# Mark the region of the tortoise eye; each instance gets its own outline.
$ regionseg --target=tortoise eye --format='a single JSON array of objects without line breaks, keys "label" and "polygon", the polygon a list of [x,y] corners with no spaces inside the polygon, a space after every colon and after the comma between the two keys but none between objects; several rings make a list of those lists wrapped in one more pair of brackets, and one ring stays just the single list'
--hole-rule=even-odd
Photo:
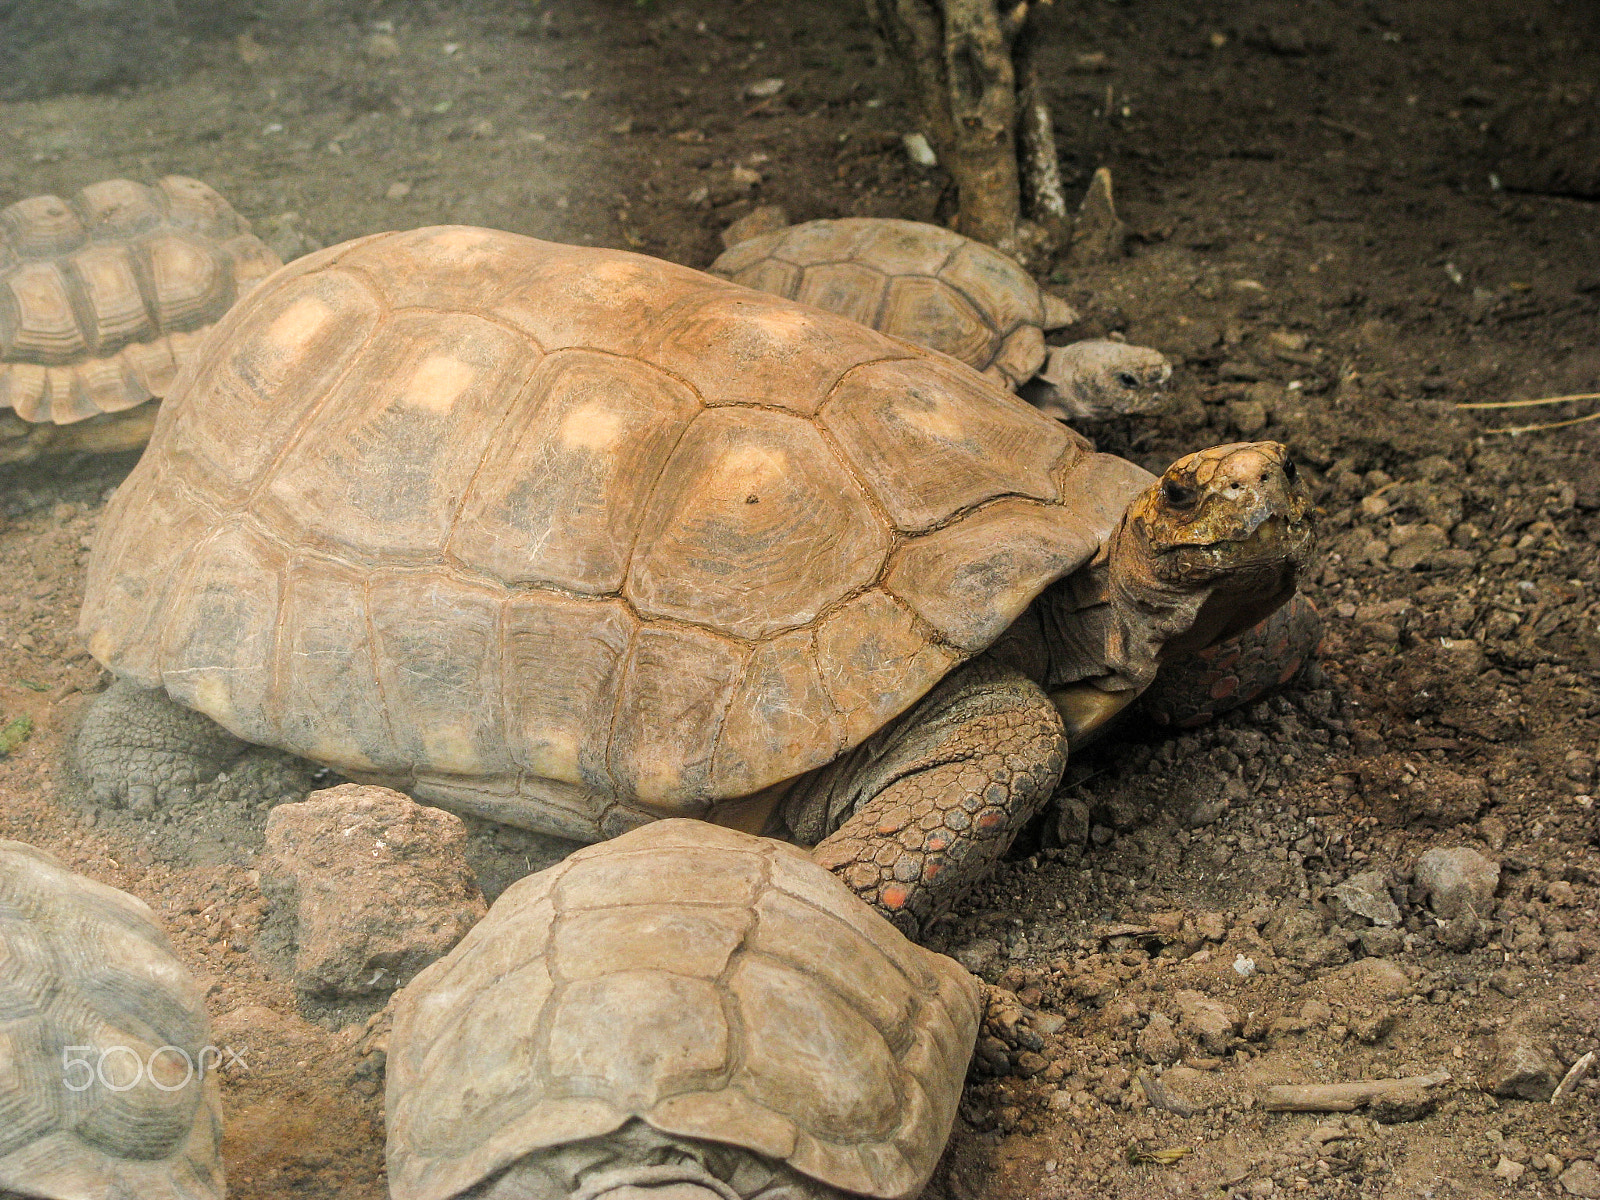
[{"label": "tortoise eye", "polygon": [[1194,502],[1197,496],[1195,489],[1169,479],[1162,482],[1162,493],[1165,500],[1170,504],[1176,507],[1186,507]]},{"label": "tortoise eye", "polygon": [[1129,372],[1124,371],[1117,374],[1116,379],[1118,384],[1123,387],[1130,390],[1136,389],[1139,385],[1139,381],[1136,376]]},{"label": "tortoise eye", "polygon": [[1282,468],[1285,479],[1291,484],[1296,481],[1298,472],[1295,463],[1292,458],[1285,457]]}]

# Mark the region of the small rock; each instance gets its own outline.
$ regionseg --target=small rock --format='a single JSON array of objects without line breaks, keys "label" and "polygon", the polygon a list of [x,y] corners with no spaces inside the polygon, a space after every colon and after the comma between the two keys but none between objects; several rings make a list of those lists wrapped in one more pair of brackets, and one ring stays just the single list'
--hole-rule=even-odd
[{"label": "small rock", "polygon": [[938,158],[925,135],[919,132],[911,132],[903,135],[902,143],[909,159],[918,167],[931,168],[938,165]]},{"label": "small rock", "polygon": [[1182,990],[1173,997],[1179,1009],[1179,1027],[1194,1036],[1202,1048],[1209,1054],[1224,1055],[1240,1025],[1239,1013],[1233,1007],[1194,991]]},{"label": "small rock", "polygon": [[1095,171],[1075,221],[1069,251],[1071,260],[1079,265],[1111,261],[1122,257],[1127,229],[1117,214],[1113,198],[1111,171],[1104,166]]},{"label": "small rock", "polygon": [[1397,928],[1373,927],[1357,931],[1357,936],[1364,954],[1376,958],[1389,958],[1403,952],[1405,945],[1405,933]]},{"label": "small rock", "polygon": [[734,187],[742,190],[751,188],[760,183],[764,177],[758,170],[741,165],[735,165],[730,172],[730,180]]},{"label": "small rock", "polygon": [[1569,1195],[1593,1200],[1600,1197],[1600,1169],[1593,1160],[1580,1159],[1575,1161],[1560,1174],[1559,1181]]},{"label": "small rock", "polygon": [[1451,920],[1466,914],[1485,915],[1491,912],[1500,874],[1500,865],[1467,847],[1429,850],[1419,858],[1413,870],[1413,881],[1422,891],[1431,910],[1440,918]]},{"label": "small rock", "polygon": [[1379,926],[1395,926],[1401,921],[1401,914],[1389,892],[1383,872],[1375,869],[1351,876],[1332,890],[1333,897],[1350,913],[1363,918]]},{"label": "small rock", "polygon": [[760,205],[727,226],[720,235],[724,248],[729,248],[744,241],[783,229],[789,225],[788,213],[781,205]]},{"label": "small rock", "polygon": [[1151,1016],[1145,1028],[1136,1037],[1136,1048],[1141,1057],[1152,1063],[1165,1064],[1175,1063],[1181,1056],[1182,1049],[1174,1030],[1173,1021],[1163,1014],[1157,1013]]},{"label": "small rock", "polygon": [[385,192],[385,198],[391,201],[397,201],[405,199],[411,193],[412,185],[407,181],[395,181],[388,186]]},{"label": "small rock", "polygon": [[1226,917],[1222,912],[1198,912],[1194,918],[1194,928],[1197,933],[1208,941],[1221,942],[1227,938],[1228,926]]},{"label": "small rock", "polygon": [[1584,947],[1578,935],[1571,931],[1559,931],[1549,935],[1548,952],[1552,960],[1559,963],[1580,963],[1584,957]]},{"label": "small rock", "polygon": [[1516,1162],[1502,1155],[1492,1174],[1505,1180],[1509,1183],[1516,1183],[1527,1169],[1524,1165]]},{"label": "small rock", "polygon": [[295,947],[293,979],[301,993],[320,996],[354,996],[392,991],[450,950],[487,911],[484,899],[463,855],[467,829],[458,817],[378,786],[345,785],[313,793],[305,802],[277,805],[267,818],[266,853],[260,867],[262,891]]},{"label": "small rock", "polygon": [[1191,810],[1187,818],[1187,825],[1193,829],[1202,828],[1214,822],[1226,812],[1229,806],[1229,800],[1225,795],[1197,802]]},{"label": "small rock", "polygon": [[1491,1068],[1490,1088],[1494,1095],[1539,1101],[1549,1100],[1560,1078],[1561,1070],[1551,1054],[1545,1037],[1532,1027],[1533,1022],[1525,1017],[1513,1020],[1496,1035],[1496,1055]]},{"label": "small rock", "polygon": [[748,85],[744,93],[747,97],[755,99],[762,99],[775,96],[785,88],[785,81],[781,78],[767,78]]},{"label": "small rock", "polygon": [[985,978],[996,969],[999,963],[1000,947],[997,940],[986,938],[979,938],[956,950],[953,955],[957,962],[973,974]]},{"label": "small rock", "polygon": [[1370,1013],[1356,1013],[1349,1018],[1349,1030],[1364,1044],[1373,1044],[1380,1041],[1393,1030],[1398,1021],[1397,1013],[1387,1008],[1380,1008]]}]

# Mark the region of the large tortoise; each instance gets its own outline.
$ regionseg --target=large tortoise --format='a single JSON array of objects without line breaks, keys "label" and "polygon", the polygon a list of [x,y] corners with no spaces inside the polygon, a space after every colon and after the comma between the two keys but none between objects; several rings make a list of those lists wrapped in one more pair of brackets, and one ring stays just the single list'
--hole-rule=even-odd
[{"label": "large tortoise", "polygon": [[750,287],[836,312],[879,330],[952,355],[1051,415],[1074,421],[1149,412],[1158,402],[1172,367],[1157,350],[1100,338],[1047,347],[1044,334],[1078,319],[1066,302],[1041,288],[1018,263],[994,248],[939,226],[893,218],[848,218],[812,221],[751,237],[730,247],[710,265],[710,272]]},{"label": "large tortoise", "polygon": [[909,1200],[927,1183],[952,1127],[980,1017],[979,984],[953,961],[912,944],[822,868],[786,844],[685,820],[665,820],[592,847],[511,886],[460,944],[399,993],[389,1045],[386,1100],[388,1179],[393,1200],[756,1200],[846,1200],[851,1196]]},{"label": "large tortoise", "polygon": [[361,238],[292,263],[228,315],[162,414],[149,449],[108,507],[90,564],[80,629],[93,655],[119,677],[80,729],[79,761],[99,796],[158,798],[218,770],[245,738],[459,811],[588,842],[666,815],[694,816],[809,843],[861,893],[913,929],[987,867],[1055,787],[1069,744],[1100,727],[1150,683],[1164,660],[1248,628],[1289,598],[1310,549],[1309,500],[1280,444],[1236,444],[1185,456],[1158,481],[952,361],[847,320],[636,254],[550,244],[496,231],[445,227]]},{"label": "large tortoise", "polygon": [[199,180],[169,175],[151,187],[120,178],[92,184],[69,198],[37,195],[0,210],[0,463],[25,461],[43,452],[128,450],[144,443],[154,422],[154,407],[145,402],[164,396],[204,333],[241,295],[282,263],[220,195]]},{"label": "large tortoise", "polygon": [[209,1046],[209,1025],[198,985],[177,958],[147,905],[123,892],[73,873],[50,854],[22,843],[0,840],[0,1143],[0,1196],[63,1200],[222,1200],[220,1095],[213,1070],[220,1054]]}]

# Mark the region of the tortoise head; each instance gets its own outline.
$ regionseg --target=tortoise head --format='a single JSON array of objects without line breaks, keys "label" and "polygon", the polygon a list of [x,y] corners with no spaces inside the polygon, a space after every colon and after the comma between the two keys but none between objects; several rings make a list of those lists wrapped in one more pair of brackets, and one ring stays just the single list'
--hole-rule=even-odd
[{"label": "tortoise head", "polygon": [[1090,340],[1049,348],[1046,364],[1035,380],[1021,388],[1021,394],[1050,415],[1067,420],[1102,420],[1121,415],[1140,415],[1154,411],[1163,400],[1163,388],[1173,374],[1171,364],[1163,354],[1151,348],[1107,340]]},{"label": "tortoise head", "polygon": [[1247,629],[1271,613],[1294,593],[1299,575],[1310,565],[1314,544],[1311,516],[1314,504],[1285,446],[1274,441],[1223,445],[1193,453],[1175,462],[1162,477],[1130,504],[1117,533],[1111,568],[1120,588],[1134,598],[1152,602],[1179,594],[1207,593],[1192,630],[1167,645],[1168,652],[1198,648]]}]

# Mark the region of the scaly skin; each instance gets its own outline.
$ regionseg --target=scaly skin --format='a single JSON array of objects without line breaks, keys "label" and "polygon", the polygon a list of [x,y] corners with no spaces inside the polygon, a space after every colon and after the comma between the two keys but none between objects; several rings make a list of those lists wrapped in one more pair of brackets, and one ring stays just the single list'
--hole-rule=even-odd
[{"label": "scaly skin", "polygon": [[88,710],[79,731],[76,746],[77,763],[98,802],[144,810],[190,797],[195,787],[212,779],[250,747],[207,717],[175,703],[161,689],[146,689],[119,679]]},{"label": "scaly skin", "polygon": [[1164,666],[1154,682],[1141,698],[1142,707],[1159,723],[1185,728],[1201,725],[1228,711],[1250,703],[1293,677],[1316,652],[1321,636],[1321,619],[1312,603],[1298,592],[1281,608],[1237,637],[1226,639]]},{"label": "scaly skin", "polygon": [[935,688],[885,745],[872,747],[866,756],[847,756],[837,777],[815,781],[837,797],[841,790],[860,798],[851,815],[813,850],[814,857],[913,938],[997,863],[1024,823],[1043,807],[1053,792],[1066,762],[1067,735],[1057,710],[1036,682],[986,659],[979,659]]}]

